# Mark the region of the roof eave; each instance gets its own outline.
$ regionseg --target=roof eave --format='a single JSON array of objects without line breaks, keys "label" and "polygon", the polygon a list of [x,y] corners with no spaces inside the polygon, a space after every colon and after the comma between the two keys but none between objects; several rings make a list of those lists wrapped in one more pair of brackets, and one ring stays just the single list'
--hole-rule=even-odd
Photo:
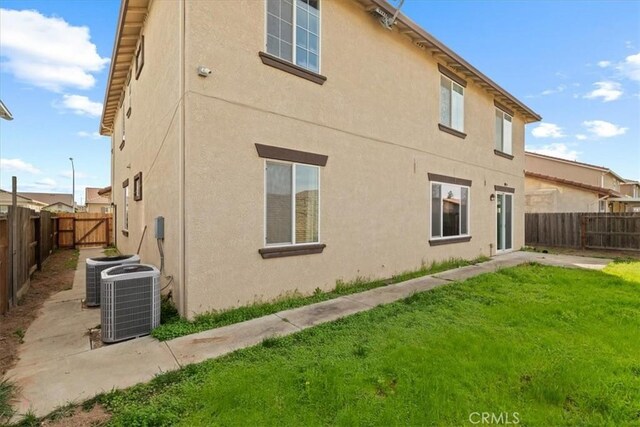
[{"label": "roof eave", "polygon": [[[414,44],[425,49],[438,59],[442,57],[449,67],[471,79],[476,84],[488,92],[498,97],[500,101],[506,104],[524,116],[526,124],[542,120],[542,117],[488,77],[478,70],[432,35],[402,13],[399,13],[395,24],[399,31],[411,38]],[[370,12],[378,8],[391,16],[397,10],[385,0],[356,0]]]}]

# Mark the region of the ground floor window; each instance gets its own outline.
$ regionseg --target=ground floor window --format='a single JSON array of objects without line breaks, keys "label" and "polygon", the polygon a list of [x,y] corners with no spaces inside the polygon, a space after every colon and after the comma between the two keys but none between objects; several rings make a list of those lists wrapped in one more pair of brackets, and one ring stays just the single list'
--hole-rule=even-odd
[{"label": "ground floor window", "polygon": [[265,239],[267,245],[302,244],[315,243],[319,242],[319,210],[320,196],[319,167],[303,164],[272,161],[266,161],[265,184],[265,220],[266,226]]},{"label": "ground floor window", "polygon": [[124,231],[128,231],[128,222],[129,200],[129,191],[128,178],[123,185],[123,229]]},{"label": "ground floor window", "polygon": [[431,187],[431,238],[441,238],[461,236],[467,236],[469,233],[469,187],[452,184],[432,182]]}]

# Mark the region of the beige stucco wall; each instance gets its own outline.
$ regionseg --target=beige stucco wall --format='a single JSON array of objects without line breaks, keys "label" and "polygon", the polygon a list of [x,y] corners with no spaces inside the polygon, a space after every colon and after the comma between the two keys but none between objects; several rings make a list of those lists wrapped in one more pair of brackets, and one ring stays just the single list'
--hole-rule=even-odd
[{"label": "beige stucco wall", "polygon": [[[159,250],[154,235],[154,217],[165,216],[165,237],[164,241],[165,263],[164,275],[173,277],[172,285],[166,291],[171,290],[175,299],[180,305],[179,244],[179,118],[179,102],[180,98],[179,83],[180,61],[179,48],[182,33],[179,26],[180,1],[153,1],[143,31],[145,38],[145,63],[138,80],[131,78],[131,104],[127,94],[122,109],[117,113],[112,141],[113,160],[112,169],[112,199],[115,205],[116,224],[115,231],[118,249],[123,253],[135,253],[141,243],[140,255],[143,262],[160,266]],[[124,212],[122,182],[129,179],[129,218],[128,237],[122,233]],[[140,202],[133,199],[133,176],[142,171],[143,183],[143,198]],[[132,110],[130,118],[126,119],[126,143],[121,151],[123,113],[131,105]],[[169,279],[163,278],[163,286]]]},{"label": "beige stucco wall", "polygon": [[[264,49],[264,2],[247,0],[228,8],[228,2],[187,2],[185,130],[186,146],[185,196],[186,224],[187,314],[249,303],[256,299],[268,300],[290,291],[312,292],[315,288],[332,289],[337,279],[351,280],[359,276],[384,277],[434,261],[453,257],[468,258],[492,253],[496,235],[495,203],[489,200],[496,184],[515,187],[513,248],[523,246],[524,184],[524,128],[521,116],[514,117],[514,160],[494,155],[494,99],[470,81],[465,91],[465,140],[439,131],[439,73],[434,58],[412,44],[407,37],[385,30],[353,1],[322,1],[322,73],[329,79],[321,86],[262,64],[257,53]],[[264,246],[264,159],[257,157],[255,142],[329,155],[327,166],[321,169],[321,242],[328,245],[322,254],[263,260],[257,251]],[[429,172],[471,180],[471,242],[429,247]],[[214,70],[208,78],[197,77],[196,69],[199,64]],[[176,178],[176,169],[164,176],[164,183]]]},{"label": "beige stucco wall", "polygon": [[599,212],[599,200],[598,195],[593,192],[544,180],[539,179],[527,176],[525,179],[526,195],[525,204],[525,213],[532,213],[573,212]]}]

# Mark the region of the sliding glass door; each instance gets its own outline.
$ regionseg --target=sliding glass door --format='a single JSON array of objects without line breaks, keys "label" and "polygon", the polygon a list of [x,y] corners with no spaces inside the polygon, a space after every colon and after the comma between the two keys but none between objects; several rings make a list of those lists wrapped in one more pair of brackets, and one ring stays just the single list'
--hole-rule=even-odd
[{"label": "sliding glass door", "polygon": [[513,195],[509,193],[497,193],[497,251],[503,251],[512,249],[512,228],[513,206]]}]

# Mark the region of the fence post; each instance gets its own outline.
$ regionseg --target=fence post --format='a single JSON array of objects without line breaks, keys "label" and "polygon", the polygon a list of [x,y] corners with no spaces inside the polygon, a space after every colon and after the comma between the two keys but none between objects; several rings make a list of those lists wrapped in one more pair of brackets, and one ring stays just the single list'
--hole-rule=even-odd
[{"label": "fence post", "polygon": [[17,306],[18,280],[18,265],[17,261],[18,247],[18,220],[17,197],[17,177],[13,176],[12,179],[12,204],[11,227],[11,254],[12,276],[11,287],[12,291],[11,298],[11,306],[13,307]]},{"label": "fence post", "polygon": [[587,220],[586,216],[583,215],[580,217],[581,221],[581,248],[584,249],[586,248],[586,224]]},{"label": "fence post", "polygon": [[38,271],[42,271],[42,247],[43,249],[42,240],[42,226],[41,222],[42,218],[40,213],[38,218],[34,220],[35,222],[34,227],[35,225],[36,246],[35,250],[36,260],[36,266]]}]

